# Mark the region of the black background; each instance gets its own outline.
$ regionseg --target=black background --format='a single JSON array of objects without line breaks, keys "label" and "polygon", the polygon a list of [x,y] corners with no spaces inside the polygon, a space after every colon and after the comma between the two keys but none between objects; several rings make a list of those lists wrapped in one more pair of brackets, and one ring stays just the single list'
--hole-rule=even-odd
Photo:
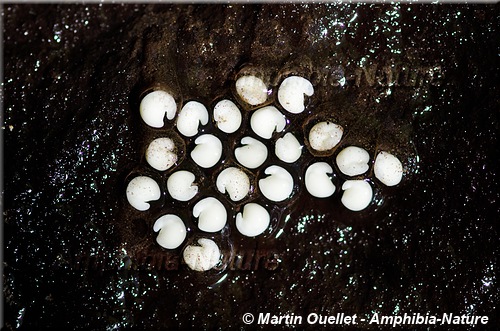
[{"label": "black background", "polygon": [[[374,4],[181,6],[155,5],[16,5],[3,6],[4,42],[4,104],[3,127],[4,149],[4,317],[6,329],[146,329],[201,327],[244,328],[241,318],[244,312],[299,315],[347,313],[369,318],[374,312],[389,315],[408,313],[488,315],[490,330],[498,324],[498,218],[500,214],[498,187],[499,84],[498,69],[498,7],[489,5],[378,5]],[[268,77],[294,63],[320,81],[341,64],[348,76],[363,58],[370,63],[406,65],[415,68],[438,66],[443,70],[440,85],[394,86],[388,96],[386,86],[348,83],[346,87],[318,85],[311,106],[314,110],[338,102],[376,126],[358,141],[370,145],[370,134],[376,132],[378,141],[398,147],[415,165],[401,189],[389,193],[384,211],[364,212],[361,217],[340,213],[326,203],[315,202],[300,193],[294,203],[277,209],[290,213],[290,221],[274,225],[286,234],[266,245],[265,238],[245,241],[232,232],[223,234],[238,247],[270,245],[282,254],[279,270],[229,271],[222,284],[212,285],[222,274],[195,275],[183,267],[178,271],[128,268],[145,243],[155,241],[148,223],[141,223],[124,211],[124,182],[140,163],[149,132],[142,127],[136,113],[140,93],[155,83],[170,84],[179,99],[195,98],[210,106],[219,96],[228,95],[235,72],[245,63],[257,64]],[[103,257],[104,264],[81,271],[77,263],[81,257]],[[363,324],[364,329],[378,329],[376,325]]]}]

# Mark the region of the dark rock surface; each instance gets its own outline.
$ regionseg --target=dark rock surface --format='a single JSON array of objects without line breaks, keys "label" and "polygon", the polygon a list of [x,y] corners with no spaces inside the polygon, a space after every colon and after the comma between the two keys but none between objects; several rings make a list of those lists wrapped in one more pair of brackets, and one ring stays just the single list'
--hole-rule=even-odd
[{"label": "dark rock surface", "polygon": [[[494,329],[498,321],[499,194],[498,159],[499,130],[498,7],[486,5],[387,5],[365,4],[291,5],[87,5],[12,5],[3,6],[4,66],[3,98],[4,180],[4,288],[6,329],[52,329],[109,330],[184,328],[243,328],[243,313],[294,314],[304,316],[303,327],[308,313],[331,315],[343,313],[369,319],[374,314],[487,315],[491,321],[484,327]],[[137,112],[141,95],[151,87],[167,87],[180,103],[195,99],[210,107],[221,97],[230,97],[233,81],[241,68],[257,73],[274,89],[287,74],[296,73],[310,79],[316,87],[307,112],[292,119],[290,130],[301,133],[311,118],[330,117],[343,123],[349,132],[345,144],[360,144],[370,149],[393,148],[403,157],[408,171],[402,187],[377,191],[379,204],[359,214],[342,211],[337,191],[334,200],[312,200],[299,186],[291,204],[274,206],[272,229],[262,238],[245,239],[238,235],[233,223],[214,237],[234,255],[245,257],[221,270],[198,275],[156,245],[151,228],[155,218],[143,217],[128,206],[124,196],[126,181],[132,174],[149,171],[143,161],[144,148],[157,131],[145,128]],[[167,209],[189,214],[186,206],[170,204],[164,200],[149,216]],[[294,168],[298,180],[312,156],[306,153],[304,164]],[[367,322],[356,326],[367,329],[382,328]],[[209,186],[211,173],[203,184]]]}]

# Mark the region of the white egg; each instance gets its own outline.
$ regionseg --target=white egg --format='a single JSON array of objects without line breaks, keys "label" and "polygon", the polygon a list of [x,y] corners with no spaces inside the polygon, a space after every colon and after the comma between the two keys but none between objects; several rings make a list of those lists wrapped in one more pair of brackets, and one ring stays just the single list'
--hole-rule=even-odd
[{"label": "white egg", "polygon": [[185,240],[187,231],[184,223],[178,216],[171,214],[167,214],[157,219],[153,226],[153,230],[159,233],[156,239],[157,243],[161,246],[167,249],[174,249],[180,246],[183,242]]},{"label": "white egg", "polygon": [[302,77],[296,76],[292,76],[285,79],[280,86],[278,92],[278,98],[279,102],[283,107],[286,110],[291,113],[296,114],[303,112],[305,110],[304,101],[304,95],[311,96],[314,94],[314,88],[312,84],[306,79]]},{"label": "white egg", "polygon": [[377,156],[375,160],[374,167],[374,171],[375,177],[387,186],[394,186],[400,183],[402,179],[403,173],[403,166],[399,159],[393,155],[387,152],[381,151]]},{"label": "white egg", "polygon": [[169,120],[174,118],[177,110],[177,106],[175,100],[171,94],[165,91],[158,90],[150,93],[145,96],[142,100],[140,104],[140,114],[145,123],[150,126],[155,128],[159,128],[163,127],[165,114]]},{"label": "white egg", "polygon": [[222,193],[228,193],[231,200],[234,201],[239,201],[246,197],[250,190],[250,180],[245,172],[235,167],[228,167],[221,172],[218,176],[216,182],[216,186],[218,190]]},{"label": "white egg", "polygon": [[340,171],[346,175],[351,176],[361,175],[366,172],[369,168],[368,162],[370,158],[368,152],[362,148],[354,146],[349,146],[341,151],[336,158],[337,167],[338,166]]},{"label": "white egg", "polygon": [[257,236],[261,234],[269,227],[270,221],[270,216],[268,211],[263,207],[258,204],[254,203],[249,203],[244,206],[243,212],[237,213],[235,221],[237,230],[243,235],[249,237],[253,237]]},{"label": "white egg", "polygon": [[198,131],[199,124],[204,125],[208,124],[209,116],[206,107],[202,104],[196,101],[188,101],[183,107],[179,113],[177,120],[177,128],[181,134],[187,137],[191,137],[196,135]]},{"label": "white egg", "polygon": [[194,184],[195,179],[195,175],[188,171],[182,170],[174,173],[168,178],[167,183],[167,189],[171,197],[179,201],[188,201],[194,197],[198,192],[198,186]]},{"label": "white egg", "polygon": [[200,167],[205,168],[210,168],[217,164],[220,159],[222,155],[222,144],[220,140],[215,136],[210,134],[205,134],[196,138],[195,142],[196,146],[191,153],[192,158]]},{"label": "white egg", "polygon": [[373,191],[370,184],[366,181],[362,180],[347,180],[342,186],[342,190],[344,190],[341,200],[342,204],[347,208],[353,211],[360,211],[368,207],[372,200],[373,195]]},{"label": "white egg", "polygon": [[140,211],[144,211],[149,209],[151,205],[147,202],[158,200],[161,196],[161,191],[159,186],[157,182],[153,179],[149,177],[145,176],[138,176],[131,180],[128,185],[126,191],[126,195],[127,199],[131,206]]},{"label": "white egg", "polygon": [[224,206],[220,201],[212,197],[208,197],[195,204],[193,208],[193,216],[198,219],[198,228],[203,231],[208,232],[217,232],[222,230],[226,224],[227,220],[227,212]]},{"label": "white egg", "polygon": [[328,163],[324,162],[318,162],[310,165],[307,169],[305,175],[305,185],[308,192],[313,196],[319,198],[323,198],[330,197],[335,192],[336,188],[328,174],[333,174],[333,169]]},{"label": "white egg", "polygon": [[297,161],[300,157],[302,153],[302,149],[303,147],[297,139],[293,134],[289,132],[284,135],[284,137],[277,139],[275,146],[275,153],[278,158],[282,161],[288,163],[293,163]]},{"label": "white egg", "polygon": [[145,153],[146,159],[149,165],[155,169],[160,171],[164,171],[170,168],[178,162],[178,158],[175,145],[172,139],[168,138],[157,138],[152,141],[148,146]]},{"label": "white egg", "polygon": [[189,245],[184,249],[183,256],[184,261],[191,270],[198,271],[206,271],[211,269],[215,267],[219,262],[221,258],[221,254],[218,246],[212,239],[201,238],[197,240],[198,245]]},{"label": "white egg", "polygon": [[252,114],[250,122],[251,127],[254,132],[261,137],[269,140],[272,136],[273,132],[281,132],[285,128],[286,122],[286,118],[276,107],[272,106],[267,106],[257,110]]},{"label": "white egg", "polygon": [[310,129],[309,136],[309,143],[312,149],[319,151],[327,151],[333,149],[340,141],[342,137],[343,133],[343,129],[341,126],[331,122],[319,122]]},{"label": "white egg", "polygon": [[222,131],[226,133],[234,133],[240,128],[242,120],[242,116],[240,111],[236,104],[229,100],[225,99],[220,101],[215,105],[213,114],[217,127]]},{"label": "white egg", "polygon": [[260,190],[264,196],[268,199],[272,201],[278,202],[283,201],[290,197],[292,193],[294,184],[293,178],[289,172],[283,168],[279,166],[274,165],[265,169],[264,173],[269,176],[265,177],[267,178],[260,179],[258,183]]},{"label": "white egg", "polygon": [[253,76],[249,75],[240,77],[236,82],[236,90],[241,99],[247,103],[251,105],[258,105],[263,103],[266,101],[268,94],[268,90],[264,82],[260,78]]},{"label": "white egg", "polygon": [[238,162],[245,167],[251,169],[257,168],[264,163],[267,158],[268,154],[267,147],[263,143],[258,140],[251,137],[245,137],[241,139],[242,147],[235,148],[235,156]]}]

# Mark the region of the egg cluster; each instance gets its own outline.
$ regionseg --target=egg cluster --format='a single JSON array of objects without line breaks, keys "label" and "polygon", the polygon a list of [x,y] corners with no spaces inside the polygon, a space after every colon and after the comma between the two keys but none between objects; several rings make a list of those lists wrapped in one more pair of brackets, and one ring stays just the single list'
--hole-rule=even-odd
[{"label": "egg cluster", "polygon": [[[181,136],[194,139],[194,147],[188,151],[188,156],[201,171],[215,168],[217,172],[211,185],[219,192],[219,196],[205,196],[192,205],[191,213],[197,220],[198,229],[206,233],[220,232],[228,221],[227,203],[236,210],[236,205],[241,208],[234,218],[235,227],[243,236],[254,237],[262,234],[270,227],[271,216],[266,206],[248,197],[256,192],[261,194],[268,203],[287,203],[299,186],[297,180],[303,179],[305,188],[310,195],[319,199],[331,197],[337,189],[332,179],[334,171],[329,162],[317,161],[307,166],[305,173],[294,177],[286,167],[299,161],[306,145],[312,152],[325,153],[334,150],[343,138],[344,130],[342,125],[328,120],[317,120],[304,136],[303,141],[296,132],[284,132],[290,118],[306,110],[308,98],[314,94],[314,87],[308,79],[298,76],[288,76],[282,80],[275,96],[262,79],[252,74],[244,74],[235,80],[234,101],[228,98],[219,100],[210,112],[205,105],[197,101],[188,101],[179,110],[175,98],[167,90],[154,90],[142,98],[139,108],[141,117],[145,124],[152,128],[174,127]],[[149,142],[145,152],[145,161],[158,172],[170,171],[166,184],[167,198],[180,202],[193,201],[200,193],[199,188],[200,180],[195,173],[181,168],[180,148],[173,137],[159,137]],[[342,149],[334,160],[339,170],[348,178],[342,185],[342,204],[351,211],[360,211],[369,206],[373,199],[373,191],[370,182],[361,176],[367,173],[370,167],[370,154],[359,146],[349,146]],[[183,261],[193,270],[203,271],[211,269],[220,262],[221,253],[217,244],[209,238],[199,238],[195,244],[186,245],[183,250]],[[149,210],[151,201],[160,199],[162,191],[157,181],[149,176],[139,175],[129,181],[126,191],[126,197],[131,206],[140,211]],[[184,221],[176,214],[164,214],[156,220],[152,229],[158,233],[156,240],[159,245],[167,249],[176,249],[184,243],[188,232]],[[381,150],[374,159],[373,170],[375,177],[386,186],[396,186],[402,179],[404,167],[397,157]],[[220,139],[242,131],[248,125],[252,133],[239,137],[238,146],[231,151],[236,162],[224,162],[225,144]],[[218,132],[205,133],[201,129],[211,121]],[[277,162],[265,165],[272,153]],[[226,205],[219,199],[224,196],[226,200]],[[242,112],[242,108],[249,109],[247,113]],[[255,174],[257,169],[260,179]]]}]

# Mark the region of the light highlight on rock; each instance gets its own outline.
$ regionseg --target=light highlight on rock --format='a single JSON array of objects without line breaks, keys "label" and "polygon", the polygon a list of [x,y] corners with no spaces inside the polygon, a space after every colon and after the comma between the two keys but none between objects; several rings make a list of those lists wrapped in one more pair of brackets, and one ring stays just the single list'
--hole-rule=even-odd
[{"label": "light highlight on rock", "polygon": [[193,216],[198,219],[198,228],[203,231],[208,232],[217,232],[222,230],[226,224],[227,220],[227,212],[223,204],[217,199],[212,197],[209,197],[202,200],[195,204],[193,208]]},{"label": "light highlight on rock", "polygon": [[294,183],[293,178],[289,172],[283,168],[279,166],[274,165],[265,169],[264,173],[269,176],[259,180],[258,184],[260,190],[264,196],[268,199],[272,201],[277,202],[283,201],[290,197],[293,190]]},{"label": "light highlight on rock", "polygon": [[307,169],[305,175],[305,185],[308,192],[313,196],[319,198],[323,198],[330,197],[335,192],[336,188],[331,179],[329,174],[333,174],[333,169],[328,163],[324,162],[318,162],[310,165]]},{"label": "light highlight on rock", "polygon": [[403,168],[402,164],[398,158],[391,154],[383,151],[381,151],[377,156],[375,160],[374,167],[374,171],[375,177],[387,186],[394,186],[400,183],[402,179],[403,173]]},{"label": "light highlight on rock", "polygon": [[268,154],[267,147],[263,143],[256,139],[247,136],[241,139],[241,143],[243,146],[235,149],[235,156],[238,162],[245,167],[250,169],[254,169],[258,167],[264,163],[267,158]]},{"label": "light highlight on rock", "polygon": [[218,128],[222,131],[226,133],[233,133],[237,131],[240,127],[242,120],[242,116],[240,111],[236,104],[230,100],[225,99],[220,101],[215,105],[213,115],[215,121]]},{"label": "light highlight on rock", "polygon": [[196,195],[198,191],[198,186],[194,184],[195,179],[195,175],[188,171],[182,170],[174,173],[168,178],[167,183],[167,189],[171,197],[179,201],[188,201]]},{"label": "light highlight on rock", "polygon": [[222,153],[222,144],[220,140],[215,136],[210,134],[205,134],[196,138],[195,142],[196,146],[191,153],[192,158],[200,167],[205,168],[210,168],[214,166],[220,160]]},{"label": "light highlight on rock", "polygon": [[302,153],[302,147],[303,147],[297,139],[292,133],[288,132],[281,138],[277,139],[275,146],[275,153],[278,158],[282,161],[288,163],[293,163],[299,159]]},{"label": "light highlight on rock", "polygon": [[361,175],[366,172],[369,168],[368,162],[370,158],[368,152],[362,148],[354,146],[349,146],[341,151],[336,158],[337,167],[338,166],[340,171],[346,175],[351,176]]},{"label": "light highlight on rock", "polygon": [[194,245],[189,245],[184,249],[183,256],[184,261],[191,270],[200,271],[206,271],[211,269],[216,266],[219,262],[221,258],[221,254],[219,249],[217,245],[213,240],[204,238],[200,238],[197,242],[200,246]]},{"label": "light highlight on rock", "polygon": [[327,151],[333,149],[340,141],[342,137],[343,133],[343,128],[339,125],[335,124],[331,122],[319,122],[310,129],[309,136],[309,143],[312,149],[319,151]]},{"label": "light highlight on rock", "polygon": [[178,216],[171,214],[167,214],[157,219],[153,227],[154,232],[159,232],[156,240],[159,245],[167,249],[174,249],[178,247],[182,244],[186,237],[186,228],[184,223]]},{"label": "light highlight on rock", "polygon": [[198,132],[199,124],[204,125],[208,124],[209,117],[208,112],[205,106],[199,102],[195,101],[188,101],[183,107],[179,113],[177,119],[177,128],[181,134],[186,137],[190,137],[195,136]]},{"label": "light highlight on rock", "polygon": [[218,176],[216,182],[217,189],[222,193],[227,193],[232,201],[240,201],[248,195],[250,188],[250,182],[248,177],[246,173],[239,169],[235,167],[230,167],[223,170]]},{"label": "light highlight on rock", "polygon": [[342,204],[347,208],[353,211],[360,211],[366,208],[371,203],[373,195],[373,191],[370,184],[366,181],[362,180],[347,180],[342,186],[342,190],[344,190],[341,200]]},{"label": "light highlight on rock", "polygon": [[267,100],[268,92],[266,85],[260,78],[253,76],[249,75],[240,77],[236,82],[236,90],[241,99],[247,103],[251,105],[258,105],[263,103]]},{"label": "light highlight on rock", "polygon": [[160,171],[164,171],[170,168],[178,162],[178,158],[175,145],[172,139],[168,138],[157,138],[152,141],[147,148],[145,154],[146,160],[149,165],[155,169]]},{"label": "light highlight on rock", "polygon": [[237,213],[235,222],[237,230],[243,235],[249,237],[254,237],[259,235],[263,233],[268,227],[270,223],[270,216],[267,210],[263,207],[258,204],[254,203],[249,203],[244,206],[243,212]]},{"label": "light highlight on rock", "polygon": [[155,128],[159,128],[163,127],[164,123],[164,118],[166,114],[168,120],[172,120],[175,116],[177,110],[177,106],[175,100],[171,94],[165,91],[158,90],[150,93],[145,96],[142,100],[140,104],[140,113],[141,117],[147,125]]},{"label": "light highlight on rock", "polygon": [[149,209],[151,205],[147,202],[158,200],[161,196],[160,188],[157,182],[153,179],[149,177],[145,176],[138,176],[131,180],[128,185],[126,191],[126,195],[127,199],[131,206],[140,211],[144,211]]},{"label": "light highlight on rock", "polygon": [[304,95],[311,96],[314,94],[314,88],[312,84],[306,79],[302,77],[296,76],[292,76],[285,79],[280,86],[278,92],[278,98],[279,102],[284,109],[291,113],[296,114],[303,112],[305,109],[304,103],[305,99]]}]

